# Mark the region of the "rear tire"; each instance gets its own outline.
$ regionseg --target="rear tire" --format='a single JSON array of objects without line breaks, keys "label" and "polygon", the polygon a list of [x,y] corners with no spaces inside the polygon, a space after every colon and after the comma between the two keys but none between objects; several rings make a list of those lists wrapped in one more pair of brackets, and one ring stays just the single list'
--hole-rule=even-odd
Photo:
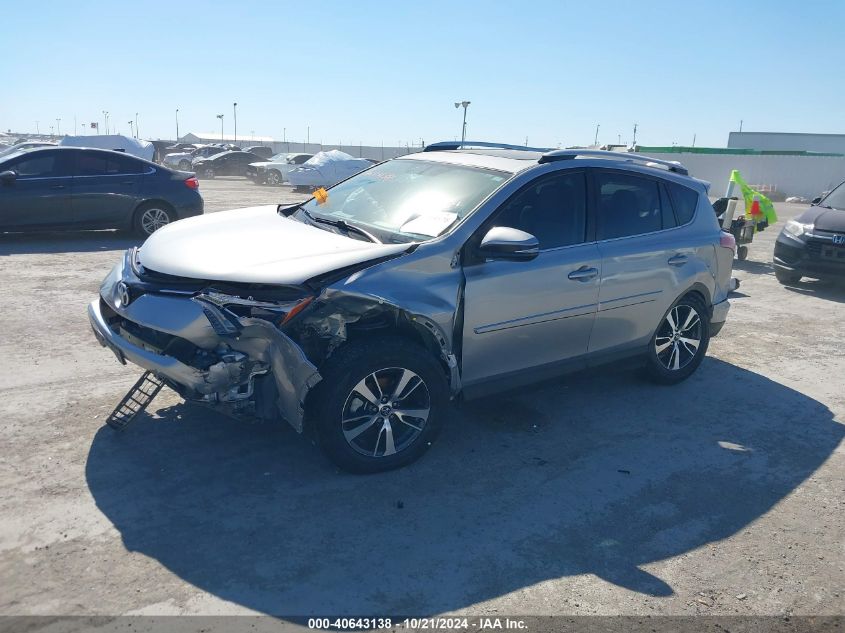
[{"label": "rear tire", "polygon": [[432,354],[420,346],[402,338],[390,336],[351,342],[335,352],[320,370],[323,378],[309,397],[307,417],[316,430],[321,448],[331,461],[344,470],[355,473],[373,473],[399,468],[416,460],[426,451],[437,435],[443,423],[448,408],[448,386],[444,370]]},{"label": "rear tire", "polygon": [[737,252],[737,256],[740,261],[743,261],[747,259],[748,253],[748,247],[744,245],[738,247]]},{"label": "rear tire", "polygon": [[775,268],[775,275],[778,282],[785,285],[793,285],[798,283],[801,280],[802,274],[790,271],[780,270],[782,269]]},{"label": "rear tire", "polygon": [[678,300],[665,314],[651,340],[648,351],[646,368],[648,377],[656,383],[668,385],[679,383],[689,377],[698,367],[706,354],[710,338],[710,325],[707,307],[697,295],[686,295]]},{"label": "rear tire", "polygon": [[201,177],[208,179],[214,179],[216,174],[214,168],[204,168],[201,173]]},{"label": "rear tire", "polygon": [[179,164],[179,169],[183,171],[189,171],[191,167],[191,165],[190,161],[186,160],[182,160]]},{"label": "rear tire", "polygon": [[265,184],[272,186],[278,186],[282,184],[283,178],[280,172],[276,170],[270,170],[265,177]]},{"label": "rear tire", "polygon": [[177,219],[176,215],[171,206],[160,202],[151,202],[142,205],[137,209],[134,216],[133,227],[134,232],[141,237],[146,238],[150,236],[157,230]]}]

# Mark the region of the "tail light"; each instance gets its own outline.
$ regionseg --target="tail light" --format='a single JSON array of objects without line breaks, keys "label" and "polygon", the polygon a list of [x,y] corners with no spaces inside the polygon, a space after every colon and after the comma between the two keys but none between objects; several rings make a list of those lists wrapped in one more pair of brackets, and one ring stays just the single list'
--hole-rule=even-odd
[{"label": "tail light", "polygon": [[733,235],[725,231],[721,231],[720,238],[720,246],[724,248],[729,248],[735,252],[736,250],[736,241]]},{"label": "tail light", "polygon": [[191,189],[195,189],[195,190],[199,188],[199,183],[198,179],[194,176],[192,176],[184,181],[185,185],[189,188]]}]

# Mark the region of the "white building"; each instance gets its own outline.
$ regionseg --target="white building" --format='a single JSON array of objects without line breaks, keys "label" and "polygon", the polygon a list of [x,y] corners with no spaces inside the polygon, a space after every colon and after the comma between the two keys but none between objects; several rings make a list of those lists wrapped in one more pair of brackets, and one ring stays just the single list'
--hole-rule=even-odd
[{"label": "white building", "polygon": [[730,132],[727,147],[737,149],[771,150],[786,151],[802,151],[824,153],[845,154],[845,134],[784,133],[780,132]]}]

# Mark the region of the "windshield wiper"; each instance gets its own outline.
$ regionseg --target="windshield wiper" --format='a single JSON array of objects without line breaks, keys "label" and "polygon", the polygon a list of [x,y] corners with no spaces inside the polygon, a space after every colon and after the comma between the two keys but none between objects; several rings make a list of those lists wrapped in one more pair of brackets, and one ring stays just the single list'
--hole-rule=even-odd
[{"label": "windshield wiper", "polygon": [[381,240],[371,233],[362,228],[352,224],[350,224],[341,219],[335,220],[312,215],[309,211],[303,208],[302,211],[312,222],[320,223],[339,228],[347,232],[354,232],[364,236],[374,243],[382,244]]}]

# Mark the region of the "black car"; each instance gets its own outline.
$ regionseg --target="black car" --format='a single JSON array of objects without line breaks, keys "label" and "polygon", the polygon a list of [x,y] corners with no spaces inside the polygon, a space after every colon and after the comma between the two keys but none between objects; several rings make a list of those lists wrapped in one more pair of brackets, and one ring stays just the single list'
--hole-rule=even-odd
[{"label": "black car", "polygon": [[142,159],[115,151],[72,147],[52,147],[11,154],[0,159],[0,231],[52,230],[62,228],[85,229],[133,229],[144,237],[174,220],[203,214],[203,200],[198,190],[199,184],[193,173],[175,171]]},{"label": "black car", "polygon": [[782,284],[793,284],[798,282],[802,276],[817,278],[845,278],[845,181],[822,198],[815,199],[810,208],[792,220],[788,221],[779,235],[775,244],[773,261],[776,277]]},{"label": "black car", "polygon": [[199,177],[206,178],[214,178],[218,176],[246,176],[249,164],[255,162],[262,161],[262,158],[250,152],[238,151],[228,151],[194,162],[193,167]]},{"label": "black car", "polygon": [[266,160],[270,158],[274,155],[272,148],[265,146],[251,146],[243,148],[243,151],[250,152],[259,156]]}]

